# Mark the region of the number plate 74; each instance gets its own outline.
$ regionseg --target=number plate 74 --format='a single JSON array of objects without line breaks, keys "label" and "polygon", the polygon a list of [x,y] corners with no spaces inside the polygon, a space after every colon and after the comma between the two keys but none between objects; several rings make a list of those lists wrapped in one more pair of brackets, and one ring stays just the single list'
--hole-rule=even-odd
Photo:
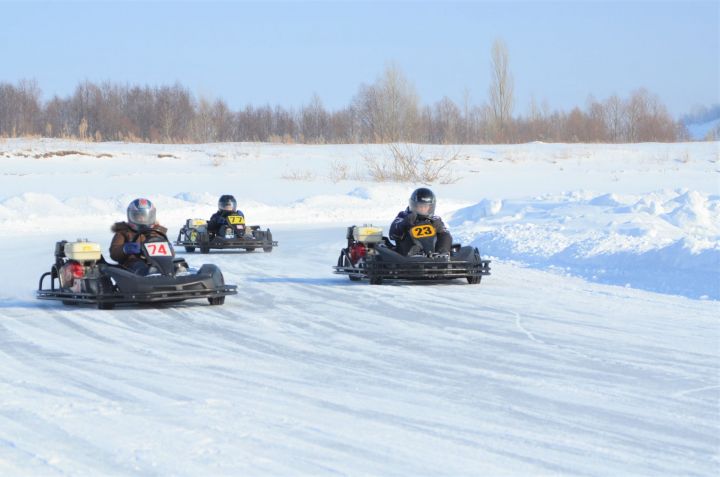
[{"label": "number plate 74", "polygon": [[147,255],[151,257],[158,256],[173,256],[173,251],[168,242],[153,242],[151,243],[145,243],[144,245]]}]

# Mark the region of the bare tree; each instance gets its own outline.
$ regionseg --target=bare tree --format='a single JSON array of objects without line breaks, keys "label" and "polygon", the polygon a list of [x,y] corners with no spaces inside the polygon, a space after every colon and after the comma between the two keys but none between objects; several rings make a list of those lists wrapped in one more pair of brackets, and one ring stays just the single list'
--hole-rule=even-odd
[{"label": "bare tree", "polygon": [[365,139],[376,142],[391,142],[413,140],[417,135],[417,129],[419,116],[418,97],[413,86],[396,65],[390,64],[385,69],[382,76],[372,86],[362,85],[354,101],[354,106],[360,117]]},{"label": "bare tree", "polygon": [[490,104],[492,111],[493,126],[495,129],[495,139],[501,141],[506,141],[508,125],[510,121],[514,103],[514,83],[512,75],[509,69],[509,57],[507,48],[504,42],[500,39],[496,39],[492,46],[491,61],[491,82],[489,90]]},{"label": "bare tree", "polygon": [[207,98],[201,97],[198,102],[192,124],[193,136],[194,141],[204,143],[217,141],[217,134],[212,116],[212,107],[210,102]]},{"label": "bare tree", "polygon": [[470,132],[471,130],[470,125],[471,97],[470,88],[465,87],[463,91],[462,100],[463,111],[462,112],[462,122],[463,122],[461,134],[461,142],[466,144],[470,142],[470,138],[471,136]]},{"label": "bare tree", "polygon": [[23,136],[38,133],[41,129],[42,124],[40,98],[40,90],[35,80],[20,80],[16,85],[0,83],[0,136]]},{"label": "bare tree", "polygon": [[604,121],[608,130],[609,140],[612,142],[617,142],[621,141],[622,137],[625,120],[625,112],[622,100],[617,95],[613,95],[605,100],[603,109],[604,111]]},{"label": "bare tree", "polygon": [[433,118],[434,125],[433,130],[435,134],[431,138],[431,143],[446,144],[457,143],[460,135],[461,125],[462,121],[460,111],[453,101],[447,97],[444,98],[435,104]]},{"label": "bare tree", "polygon": [[328,115],[324,108],[321,100],[317,94],[313,94],[310,103],[302,108],[300,114],[300,128],[305,142],[318,143],[324,143],[328,138]]},{"label": "bare tree", "polygon": [[233,122],[233,115],[226,103],[222,100],[216,100],[213,104],[211,115],[213,125],[216,135],[216,140],[220,142],[231,141],[233,140],[234,133]]}]

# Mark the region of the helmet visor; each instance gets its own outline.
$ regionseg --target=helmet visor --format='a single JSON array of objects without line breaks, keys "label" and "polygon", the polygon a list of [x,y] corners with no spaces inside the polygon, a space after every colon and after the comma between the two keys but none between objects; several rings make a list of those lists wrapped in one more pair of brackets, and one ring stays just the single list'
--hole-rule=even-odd
[{"label": "helmet visor", "polygon": [[128,216],[129,222],[138,225],[152,226],[155,222],[156,216],[154,208],[150,209],[136,209],[129,211]]},{"label": "helmet visor", "polygon": [[228,211],[235,211],[237,207],[237,204],[235,199],[221,199],[218,203],[218,208],[219,210]]},{"label": "helmet visor", "polygon": [[424,217],[429,216],[433,216],[435,211],[435,204],[427,202],[415,202],[411,201],[409,205],[410,210],[415,213],[419,216]]},{"label": "helmet visor", "polygon": [[417,203],[415,207],[415,212],[419,215],[431,215],[432,207],[433,209],[432,204],[426,203]]}]

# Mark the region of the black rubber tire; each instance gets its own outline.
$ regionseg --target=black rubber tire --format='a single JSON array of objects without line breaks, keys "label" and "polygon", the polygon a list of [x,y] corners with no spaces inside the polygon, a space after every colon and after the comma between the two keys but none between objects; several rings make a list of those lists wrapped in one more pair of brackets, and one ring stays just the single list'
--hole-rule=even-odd
[{"label": "black rubber tire", "polygon": [[210,239],[209,235],[206,233],[199,233],[198,236],[199,247],[200,253],[205,254],[209,253],[210,249],[210,244],[209,246]]},{"label": "black rubber tire", "polygon": [[193,253],[195,251],[196,247],[192,246],[185,246],[185,251],[188,253]]},{"label": "black rubber tire", "polygon": [[374,276],[375,277],[370,277],[369,281],[371,285],[380,285],[383,283],[383,279],[382,277]]},{"label": "black rubber tire", "polygon": [[62,304],[68,306],[73,306],[78,304],[78,302],[70,300],[62,300]]},{"label": "black rubber tire", "polygon": [[348,276],[350,280],[355,282],[363,280],[361,276],[353,275],[348,275]]},{"label": "black rubber tire", "polygon": [[247,247],[244,249],[248,252],[253,252],[255,249],[255,247]]},{"label": "black rubber tire", "polygon": [[466,278],[468,283],[472,285],[479,284],[480,284],[482,276],[467,276]]},{"label": "black rubber tire", "polygon": [[221,296],[219,297],[210,297],[209,296],[208,301],[211,306],[214,306],[223,305],[225,301],[225,296]]},{"label": "black rubber tire", "polygon": [[115,308],[115,304],[113,303],[103,303],[101,302],[97,304],[97,308],[101,310],[111,310]]},{"label": "black rubber tire", "polygon": [[263,252],[269,253],[273,251],[272,238],[272,234],[271,232],[268,228],[265,232],[265,239],[270,245],[266,247],[263,247]]}]

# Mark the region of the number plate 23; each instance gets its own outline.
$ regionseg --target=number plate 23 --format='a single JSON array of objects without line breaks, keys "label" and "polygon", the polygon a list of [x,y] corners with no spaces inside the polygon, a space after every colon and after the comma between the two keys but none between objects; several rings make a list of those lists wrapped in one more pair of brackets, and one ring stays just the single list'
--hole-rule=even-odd
[{"label": "number plate 23", "polygon": [[433,226],[428,224],[429,225],[421,225],[413,227],[410,229],[412,237],[417,238],[425,238],[434,237],[436,234],[436,230]]}]

